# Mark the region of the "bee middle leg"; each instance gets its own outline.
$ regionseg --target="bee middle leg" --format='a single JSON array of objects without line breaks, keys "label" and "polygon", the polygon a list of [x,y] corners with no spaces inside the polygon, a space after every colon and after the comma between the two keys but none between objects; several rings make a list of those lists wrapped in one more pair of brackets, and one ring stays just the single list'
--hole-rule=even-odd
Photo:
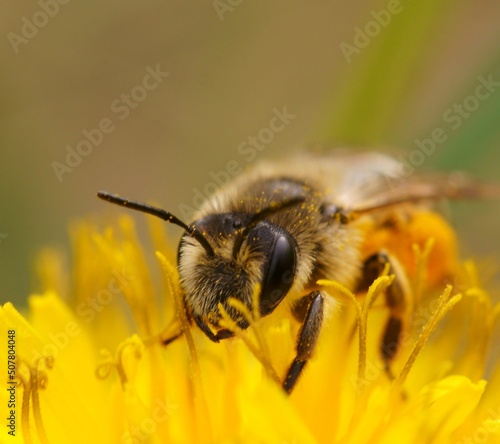
[{"label": "bee middle leg", "polygon": [[402,332],[405,330],[405,323],[408,306],[410,300],[411,292],[407,277],[402,267],[397,260],[386,252],[382,251],[367,258],[364,263],[363,267],[361,280],[355,292],[366,292],[371,284],[381,275],[386,265],[389,264],[391,273],[395,275],[395,279],[385,292],[385,303],[389,311],[389,317],[384,328],[380,345],[380,355],[384,364],[385,370],[391,379],[394,379],[390,366],[398,351],[400,345]]},{"label": "bee middle leg", "polygon": [[302,315],[303,322],[298,334],[296,346],[296,355],[287,372],[286,376],[282,385],[284,390],[289,394],[293,389],[306,364],[311,357],[315,347],[322,327],[324,306],[323,301],[323,297],[320,291],[314,291],[301,299],[294,310],[294,315],[298,316]]}]

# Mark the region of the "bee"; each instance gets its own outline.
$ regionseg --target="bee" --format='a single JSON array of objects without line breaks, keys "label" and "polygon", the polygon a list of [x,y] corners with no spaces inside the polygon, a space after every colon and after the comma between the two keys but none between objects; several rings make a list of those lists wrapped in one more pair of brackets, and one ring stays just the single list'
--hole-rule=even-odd
[{"label": "bee", "polygon": [[[264,162],[237,177],[206,200],[188,225],[167,211],[105,192],[99,192],[98,197],[109,202],[153,215],[183,228],[178,250],[178,268],[184,304],[190,322],[194,322],[211,341],[217,342],[234,336],[233,332],[220,326],[222,316],[219,309],[220,304],[239,327],[245,329],[250,325],[228,301],[234,297],[252,311],[254,287],[260,287],[259,312],[261,316],[269,316],[280,304],[288,308],[301,324],[295,347],[295,355],[282,382],[283,389],[288,393],[292,391],[314,351],[325,316],[327,293],[316,283],[321,279],[336,280],[356,293],[363,293],[388,265],[396,278],[383,294],[389,316],[380,342],[380,355],[388,371],[396,353],[399,340],[404,329],[411,291],[409,280],[414,270],[412,246],[434,236],[439,246],[429,261],[429,279],[433,285],[452,279],[456,264],[456,246],[453,231],[445,219],[431,209],[432,202],[442,199],[480,198],[498,194],[498,190],[469,180],[463,175],[444,175],[426,179],[404,175],[399,162],[388,156],[377,153],[354,153],[340,151],[327,154],[301,154],[284,161]],[[179,333],[164,341],[165,345],[183,333]]]}]

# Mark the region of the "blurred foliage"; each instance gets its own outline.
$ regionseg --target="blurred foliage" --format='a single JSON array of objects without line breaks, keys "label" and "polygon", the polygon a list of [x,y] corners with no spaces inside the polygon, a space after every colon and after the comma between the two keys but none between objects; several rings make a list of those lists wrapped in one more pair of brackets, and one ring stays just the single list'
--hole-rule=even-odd
[{"label": "blurred foliage", "polygon": [[[438,168],[475,170],[480,175],[481,164],[489,152],[498,152],[500,134],[500,91],[492,93],[488,99],[481,103],[476,111],[463,114],[469,117],[462,119],[466,122],[458,128],[444,144],[443,149],[437,153],[434,163]],[[491,76],[500,85],[500,56],[496,57],[495,63],[483,70],[485,77]],[[475,77],[466,86],[464,90],[471,94],[477,86],[478,81]],[[496,165],[492,165],[496,168],[492,172],[492,177],[498,177]],[[462,96],[459,101],[463,100]]]},{"label": "blurred foliage", "polygon": [[370,17],[363,24],[357,26],[353,41],[348,43],[356,48],[350,51],[345,47],[346,58],[351,64],[342,83],[335,81],[336,89],[342,91],[334,106],[326,136],[340,143],[351,144],[375,145],[388,142],[391,138],[391,131],[401,119],[402,106],[415,91],[413,87],[422,71],[428,64],[429,48],[446,28],[446,22],[451,6],[458,7],[460,2],[447,0],[423,0],[418,2],[402,2],[396,1],[378,2],[378,7],[371,10]]}]

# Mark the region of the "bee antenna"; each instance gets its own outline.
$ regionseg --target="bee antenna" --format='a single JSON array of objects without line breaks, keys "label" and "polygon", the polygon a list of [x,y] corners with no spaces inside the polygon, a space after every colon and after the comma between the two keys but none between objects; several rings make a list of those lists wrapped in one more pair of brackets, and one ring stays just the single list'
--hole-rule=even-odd
[{"label": "bee antenna", "polygon": [[121,206],[149,214],[158,217],[167,222],[172,223],[181,227],[192,237],[197,240],[206,251],[209,256],[214,256],[214,250],[202,232],[194,225],[188,225],[170,213],[162,209],[148,205],[147,204],[122,198],[117,195],[103,191],[97,192],[97,197],[108,202]]},{"label": "bee antenna", "polygon": [[273,203],[269,206],[263,209],[254,215],[249,222],[240,232],[236,237],[232,252],[233,258],[235,258],[244,240],[248,234],[251,229],[259,222],[264,219],[268,216],[281,211],[288,209],[293,206],[301,204],[305,202],[305,197],[297,197],[277,203]]}]

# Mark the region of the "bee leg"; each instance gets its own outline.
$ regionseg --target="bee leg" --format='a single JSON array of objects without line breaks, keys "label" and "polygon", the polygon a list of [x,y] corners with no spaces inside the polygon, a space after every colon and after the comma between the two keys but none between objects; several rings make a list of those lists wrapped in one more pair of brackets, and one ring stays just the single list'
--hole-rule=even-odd
[{"label": "bee leg", "polygon": [[[199,318],[194,317],[196,323],[205,334],[208,338],[214,342],[219,342],[220,340],[229,338],[234,336],[234,333],[232,331],[225,329],[220,329],[215,333]],[[166,346],[177,339],[183,335],[183,332],[180,323],[177,323],[174,328],[169,327],[169,333],[167,334],[160,335],[160,340],[162,345]]]},{"label": "bee leg", "polygon": [[161,344],[164,346],[166,346],[177,339],[183,335],[183,333],[181,329],[180,328],[178,332],[177,330],[176,332],[161,340]]},{"label": "bee leg", "polygon": [[283,383],[283,389],[289,394],[293,389],[307,362],[311,357],[321,330],[323,318],[323,296],[319,291],[315,291],[306,297],[310,302],[307,308],[303,323],[298,334],[296,349],[296,355],[289,368],[285,379]]},{"label": "bee leg", "polygon": [[197,325],[210,340],[217,343],[221,341],[220,340],[229,338],[234,336],[233,332],[227,329],[221,329],[214,333],[201,317],[197,316],[193,316],[194,320]]},{"label": "bee leg", "polygon": [[178,320],[174,320],[174,321],[164,328],[164,329],[159,335],[155,337],[155,341],[159,340],[162,345],[166,346],[177,339],[183,334],[180,322]]},{"label": "bee leg", "polygon": [[401,335],[405,328],[405,323],[406,315],[410,299],[411,292],[407,277],[402,267],[396,259],[385,252],[382,251],[369,257],[364,263],[362,279],[356,291],[367,291],[369,287],[382,273],[387,263],[390,264],[391,273],[395,274],[395,279],[385,292],[385,303],[389,311],[389,318],[383,332],[380,347],[380,355],[384,364],[385,370],[391,379],[394,379],[390,366],[398,351],[400,345]]}]

